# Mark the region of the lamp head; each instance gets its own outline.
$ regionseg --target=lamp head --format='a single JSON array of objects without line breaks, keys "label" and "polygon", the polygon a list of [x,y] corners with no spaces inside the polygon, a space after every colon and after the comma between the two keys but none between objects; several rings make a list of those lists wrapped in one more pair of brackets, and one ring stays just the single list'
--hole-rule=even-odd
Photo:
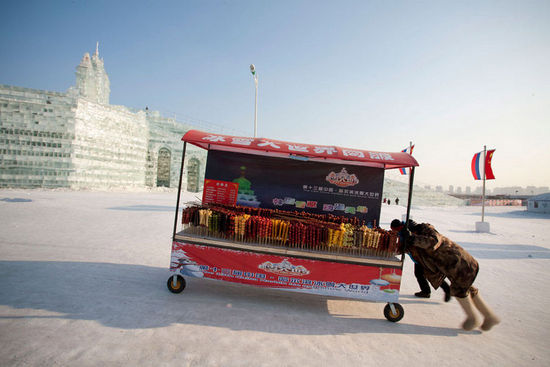
[{"label": "lamp head", "polygon": [[254,74],[255,76],[255,68],[254,64],[251,64],[250,66],[250,70],[253,76]]}]

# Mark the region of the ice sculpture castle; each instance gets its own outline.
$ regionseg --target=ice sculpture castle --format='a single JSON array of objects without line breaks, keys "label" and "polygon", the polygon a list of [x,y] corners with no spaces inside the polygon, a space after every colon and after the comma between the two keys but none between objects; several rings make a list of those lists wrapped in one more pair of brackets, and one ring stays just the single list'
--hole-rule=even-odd
[{"label": "ice sculpture castle", "polygon": [[[76,70],[76,84],[65,93],[54,92],[4,85],[0,84],[0,187],[45,188],[101,189],[132,187],[177,187],[182,156],[182,147],[181,137],[192,127],[163,116],[158,111],[138,110],[109,104],[110,83],[97,47],[92,57],[86,52]],[[201,189],[206,157],[204,151],[187,147],[183,187],[195,192]]]}]

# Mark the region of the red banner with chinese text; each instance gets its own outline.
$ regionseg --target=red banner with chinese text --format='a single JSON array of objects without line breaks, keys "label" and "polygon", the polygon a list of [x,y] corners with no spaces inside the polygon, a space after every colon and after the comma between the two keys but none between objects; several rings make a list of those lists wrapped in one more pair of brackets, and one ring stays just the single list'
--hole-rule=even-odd
[{"label": "red banner with chinese text", "polygon": [[208,150],[215,149],[234,151],[247,152],[250,154],[274,154],[295,155],[305,157],[315,157],[325,159],[334,159],[360,162],[366,165],[371,165],[388,169],[394,168],[418,166],[417,162],[410,154],[402,152],[389,152],[371,151],[359,149],[353,149],[335,146],[317,145],[289,142],[281,141],[272,139],[231,136],[211,133],[194,130],[190,130],[183,136],[182,140]]},{"label": "red banner with chinese text", "polygon": [[388,302],[397,302],[399,293],[401,278],[401,269],[372,265],[353,264],[282,256],[193,244],[173,241],[170,271],[178,272],[185,276],[214,279],[271,288],[289,290],[323,295]]}]

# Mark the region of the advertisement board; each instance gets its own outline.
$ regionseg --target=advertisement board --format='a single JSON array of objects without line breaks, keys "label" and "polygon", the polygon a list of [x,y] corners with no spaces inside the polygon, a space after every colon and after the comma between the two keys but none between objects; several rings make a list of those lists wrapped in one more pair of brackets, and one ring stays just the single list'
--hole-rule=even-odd
[{"label": "advertisement board", "polygon": [[237,205],[292,211],[303,211],[319,214],[332,214],[340,216],[355,217],[371,226],[379,223],[384,175],[384,169],[349,164],[329,163],[304,160],[252,155],[233,152],[210,150],[208,156],[205,179],[238,183]]},{"label": "advertisement board", "polygon": [[354,264],[292,257],[244,251],[173,241],[170,270],[186,276],[214,279],[271,288],[288,290],[322,295],[388,302],[397,302],[398,298],[402,273],[399,267],[391,268],[372,265]]}]

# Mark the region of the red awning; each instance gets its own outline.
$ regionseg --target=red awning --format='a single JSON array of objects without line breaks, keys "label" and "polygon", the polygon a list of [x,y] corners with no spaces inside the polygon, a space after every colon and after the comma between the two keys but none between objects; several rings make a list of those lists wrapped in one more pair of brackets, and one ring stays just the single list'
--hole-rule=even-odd
[{"label": "red awning", "polygon": [[384,152],[345,148],[333,146],[317,145],[287,142],[264,138],[256,138],[232,136],[204,132],[196,130],[190,130],[183,136],[182,140],[199,147],[209,150],[222,150],[262,155],[308,160],[332,162],[339,162],[346,161],[346,163],[389,169],[418,166],[418,162],[410,154],[402,152]]}]

